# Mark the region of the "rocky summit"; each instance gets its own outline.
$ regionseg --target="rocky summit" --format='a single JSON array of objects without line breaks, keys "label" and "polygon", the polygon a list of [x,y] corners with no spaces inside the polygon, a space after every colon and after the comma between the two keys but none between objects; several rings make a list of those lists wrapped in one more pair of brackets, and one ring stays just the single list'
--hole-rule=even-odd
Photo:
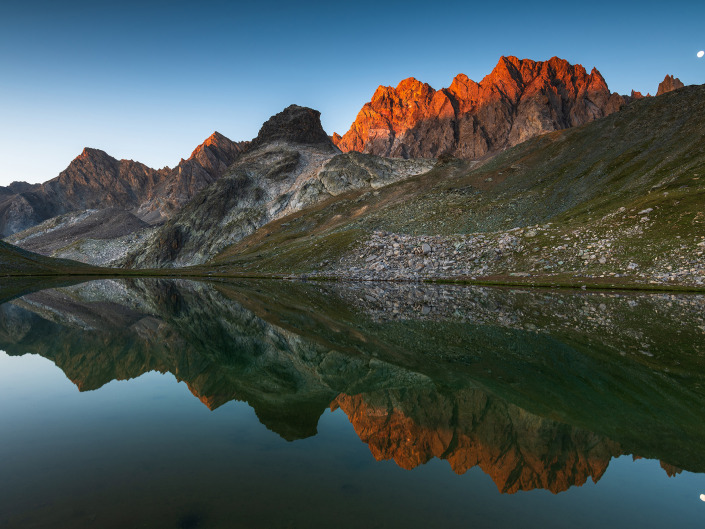
[{"label": "rocky summit", "polygon": [[281,112],[273,116],[264,123],[257,136],[252,142],[252,147],[256,148],[266,144],[279,141],[289,143],[321,146],[324,149],[334,151],[331,141],[323,129],[320,122],[320,112],[309,108],[296,105],[291,105]]},{"label": "rocky summit", "polygon": [[685,86],[680,80],[672,75],[666,75],[663,81],[658,86],[657,96],[676,90]]},{"label": "rocky summit", "polygon": [[501,57],[495,69],[479,83],[459,73],[448,88],[436,90],[412,77],[401,81],[396,88],[379,86],[369,103],[365,103],[347,134],[333,136],[333,140],[342,151],[356,151],[385,156],[409,158],[434,157],[445,154],[468,159],[476,159],[517,144],[539,134],[584,124],[619,110],[631,98],[610,92],[601,74],[594,68],[589,74],[582,65],[573,65],[556,57],[544,62],[510,57]]}]

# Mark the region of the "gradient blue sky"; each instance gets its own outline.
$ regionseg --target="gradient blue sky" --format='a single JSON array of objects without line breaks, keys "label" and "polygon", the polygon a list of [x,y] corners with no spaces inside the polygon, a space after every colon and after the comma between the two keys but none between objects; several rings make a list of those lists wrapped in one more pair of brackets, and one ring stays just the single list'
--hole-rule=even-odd
[{"label": "gradient blue sky", "polygon": [[320,110],[326,131],[344,133],[379,84],[392,85],[411,75],[440,89],[461,72],[478,81],[491,71],[502,54],[541,60],[556,56],[600,70],[612,90],[628,94],[632,89],[653,93],[665,74],[674,74],[687,84],[705,84],[705,59],[696,58],[697,51],[705,48],[705,3],[675,0],[668,2],[566,2],[540,6],[525,2],[303,2],[261,2],[245,6],[230,2],[188,3],[175,1],[113,2],[38,2],[29,0],[0,6],[0,186],[15,180],[41,182],[57,176],[86,145],[104,150],[115,157],[138,160],[153,167],[174,166],[216,129],[233,140],[252,139],[268,117],[294,102]]}]

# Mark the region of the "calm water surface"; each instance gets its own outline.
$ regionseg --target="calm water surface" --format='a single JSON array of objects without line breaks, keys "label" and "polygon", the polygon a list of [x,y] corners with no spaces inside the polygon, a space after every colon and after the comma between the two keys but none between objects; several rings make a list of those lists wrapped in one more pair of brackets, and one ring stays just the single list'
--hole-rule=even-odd
[{"label": "calm water surface", "polygon": [[15,296],[11,287],[0,310],[0,463],[0,528],[440,527],[703,527],[705,520],[705,380],[705,298],[697,295],[578,293],[457,287],[304,284],[255,282],[205,283],[153,280],[113,281],[103,280]]}]

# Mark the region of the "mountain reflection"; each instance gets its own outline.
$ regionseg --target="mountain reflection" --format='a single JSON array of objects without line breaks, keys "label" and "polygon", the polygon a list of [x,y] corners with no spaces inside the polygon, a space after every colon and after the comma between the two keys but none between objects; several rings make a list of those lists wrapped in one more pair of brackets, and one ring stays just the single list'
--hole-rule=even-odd
[{"label": "mountain reflection", "polygon": [[341,409],[377,460],[390,459],[408,470],[435,458],[445,459],[459,475],[478,465],[504,493],[540,488],[556,493],[602,477],[612,457],[627,454],[659,460],[670,477],[685,469],[704,473],[705,461],[700,450],[705,433],[701,412],[704,403],[705,299],[699,295],[598,294],[416,285],[306,284],[260,281],[202,282],[135,279],[96,281],[26,294],[0,307],[0,348],[12,355],[36,353],[54,362],[81,391],[94,390],[111,381],[135,378],[149,371],[170,372],[211,410],[233,400],[247,401],[264,425],[288,441],[315,435],[319,418],[326,408]]}]

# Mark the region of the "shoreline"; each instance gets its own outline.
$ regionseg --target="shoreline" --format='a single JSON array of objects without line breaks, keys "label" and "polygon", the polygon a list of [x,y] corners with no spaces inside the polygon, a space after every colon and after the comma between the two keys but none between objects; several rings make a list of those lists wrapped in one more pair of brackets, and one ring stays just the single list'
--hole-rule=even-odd
[{"label": "shoreline", "polygon": [[497,275],[481,277],[452,276],[428,278],[370,278],[350,276],[315,274],[289,274],[247,273],[166,269],[151,269],[147,270],[111,270],[88,272],[77,272],[30,274],[1,274],[0,279],[46,280],[51,278],[89,281],[100,279],[151,278],[208,280],[225,279],[297,281],[372,283],[411,284],[507,287],[516,287],[542,289],[558,289],[588,291],[626,291],[649,292],[699,293],[705,293],[705,286],[680,284],[666,285],[659,283],[623,282],[606,281],[612,278],[575,277],[571,278],[547,276],[515,277],[504,275]]}]

